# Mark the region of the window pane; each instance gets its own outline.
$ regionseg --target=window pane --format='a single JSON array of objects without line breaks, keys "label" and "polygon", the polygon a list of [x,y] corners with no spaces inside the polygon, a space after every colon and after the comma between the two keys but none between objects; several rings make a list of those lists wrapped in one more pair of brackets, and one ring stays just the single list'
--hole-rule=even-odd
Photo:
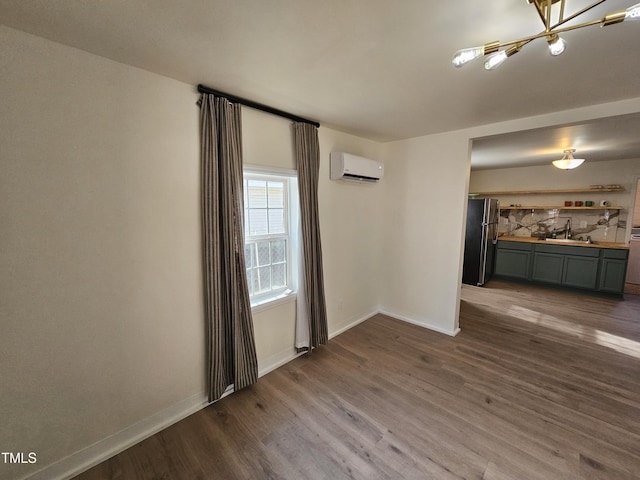
[{"label": "window pane", "polygon": [[248,182],[248,204],[249,208],[267,208],[267,182],[259,180],[253,180],[249,179]]},{"label": "window pane", "polygon": [[247,208],[248,196],[247,197],[248,188],[248,184],[246,179],[244,179],[243,182],[243,201],[245,209]]},{"label": "window pane", "polygon": [[263,267],[256,270],[257,275],[258,279],[259,277],[260,291],[262,292],[271,290],[271,267]]},{"label": "window pane", "polygon": [[249,220],[250,230],[249,235],[265,235],[268,233],[267,222],[267,209],[249,209]]},{"label": "window pane", "polygon": [[272,284],[273,288],[282,287],[286,286],[286,264],[282,264],[272,265]]},{"label": "window pane", "polygon": [[277,240],[271,242],[271,263],[280,263],[286,261],[286,240]]},{"label": "window pane", "polygon": [[284,182],[273,182],[269,181],[268,184],[268,196],[269,208],[284,208]]},{"label": "window pane", "polygon": [[244,219],[245,247],[244,251],[248,285],[252,302],[270,301],[274,290],[281,292],[287,287],[288,271],[289,226],[288,221],[289,208],[296,212],[297,205],[290,205],[289,187],[296,188],[295,181],[293,185],[289,179],[276,175],[257,173],[247,173],[244,179]]},{"label": "window pane", "polygon": [[257,264],[260,266],[265,266],[271,263],[270,259],[269,242],[265,241],[266,242],[261,242],[257,244],[258,256],[257,260],[258,260]]},{"label": "window pane", "polygon": [[281,233],[285,233],[284,216],[284,209],[271,209],[271,207],[268,211],[269,219],[269,233],[274,234]]},{"label": "window pane", "polygon": [[259,293],[260,289],[259,280],[257,272],[254,268],[250,271],[250,275],[248,278],[248,283],[250,284],[250,288],[249,289],[252,295]]},{"label": "window pane", "polygon": [[245,244],[244,248],[245,264],[246,268],[249,269],[254,266],[253,255],[253,244]]}]

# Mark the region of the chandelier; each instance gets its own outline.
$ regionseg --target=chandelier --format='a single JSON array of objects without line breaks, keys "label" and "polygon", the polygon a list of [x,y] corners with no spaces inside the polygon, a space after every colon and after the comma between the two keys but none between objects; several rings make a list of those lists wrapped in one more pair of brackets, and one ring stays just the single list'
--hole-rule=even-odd
[{"label": "chandelier", "polygon": [[537,34],[506,42],[497,41],[488,43],[481,46],[463,49],[456,52],[452,61],[454,66],[459,67],[483,55],[487,55],[484,66],[485,70],[492,70],[498,67],[508,58],[521,50],[523,46],[538,38],[545,38],[548,43],[550,54],[554,56],[560,55],[566,49],[566,41],[558,34],[598,24],[602,27],[626,21],[640,19],[640,3],[629,7],[627,9],[610,13],[601,19],[564,27],[563,25],[607,0],[599,0],[572,14],[565,16],[565,8],[566,0],[527,0],[527,3],[535,5],[538,14],[544,25],[544,31]]},{"label": "chandelier", "polygon": [[581,165],[585,160],[583,159],[577,159],[573,157],[573,153],[577,150],[573,149],[565,149],[562,159],[556,160],[552,162],[553,166],[557,167],[557,168],[566,170],[575,168]]}]

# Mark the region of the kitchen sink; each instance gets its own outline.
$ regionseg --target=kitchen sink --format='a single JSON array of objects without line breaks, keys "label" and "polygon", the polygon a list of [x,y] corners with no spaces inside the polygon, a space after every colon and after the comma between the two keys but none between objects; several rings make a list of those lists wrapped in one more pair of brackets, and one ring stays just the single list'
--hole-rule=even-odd
[{"label": "kitchen sink", "polygon": [[597,244],[597,242],[584,240],[571,239],[555,238],[557,239],[550,238],[546,238],[545,241],[547,242],[563,244],[574,245],[580,245]]}]

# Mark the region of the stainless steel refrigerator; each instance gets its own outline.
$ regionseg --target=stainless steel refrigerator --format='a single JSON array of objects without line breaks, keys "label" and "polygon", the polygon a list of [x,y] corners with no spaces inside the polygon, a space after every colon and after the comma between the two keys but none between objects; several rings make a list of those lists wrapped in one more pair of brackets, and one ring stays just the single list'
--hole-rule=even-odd
[{"label": "stainless steel refrigerator", "polygon": [[495,263],[495,252],[497,241],[499,210],[499,201],[495,199],[469,199],[468,202],[463,269],[463,283],[480,286],[487,282],[493,274]]}]

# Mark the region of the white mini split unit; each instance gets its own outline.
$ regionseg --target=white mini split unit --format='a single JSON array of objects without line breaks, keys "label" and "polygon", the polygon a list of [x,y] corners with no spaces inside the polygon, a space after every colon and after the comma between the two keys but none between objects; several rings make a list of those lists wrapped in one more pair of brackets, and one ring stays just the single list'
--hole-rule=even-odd
[{"label": "white mini split unit", "polygon": [[366,182],[377,182],[383,177],[384,167],[381,162],[350,154],[342,152],[331,152],[330,157],[330,178],[333,180],[346,180]]}]

